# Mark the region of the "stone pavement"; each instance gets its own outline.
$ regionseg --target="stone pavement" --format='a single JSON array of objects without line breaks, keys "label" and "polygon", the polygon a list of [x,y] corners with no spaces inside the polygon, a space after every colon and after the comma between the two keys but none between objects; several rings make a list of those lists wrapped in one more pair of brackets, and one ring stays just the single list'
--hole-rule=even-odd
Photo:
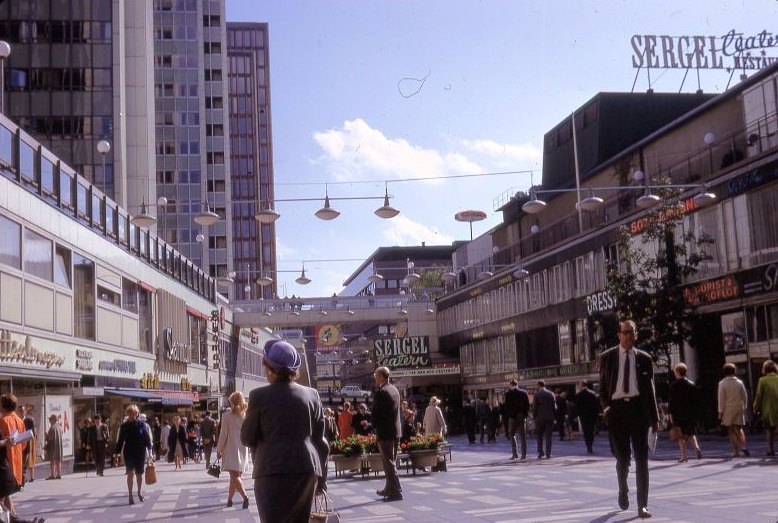
[{"label": "stone pavement", "polygon": [[[400,522],[603,523],[637,521],[634,492],[634,474],[630,474],[630,510],[622,512],[617,508],[615,468],[603,435],[599,435],[595,445],[596,455],[585,455],[582,441],[554,442],[552,459],[538,460],[531,441],[526,462],[511,461],[509,445],[503,436],[495,443],[470,445],[461,437],[450,438],[455,450],[447,472],[401,476],[405,500],[383,504],[374,494],[383,484],[382,477],[329,478],[329,490],[343,522]],[[241,510],[239,503],[229,509],[225,507],[227,478],[214,479],[205,474],[204,465],[187,465],[183,471],[175,472],[170,464],[162,463],[158,465],[159,483],[145,488],[145,502],[128,507],[123,470],[107,469],[103,479],[82,473],[67,476],[61,481],[36,480],[15,497],[20,516],[45,516],[48,523],[121,523],[183,520],[197,522],[241,522],[258,521],[253,501],[250,510]],[[765,457],[764,435],[748,435],[753,457],[730,459],[727,441],[718,435],[702,436],[703,459],[677,464],[677,445],[662,437],[650,463],[651,473],[650,508],[653,514],[652,522],[684,522],[777,523],[778,503],[774,488],[778,474],[778,459]]]}]

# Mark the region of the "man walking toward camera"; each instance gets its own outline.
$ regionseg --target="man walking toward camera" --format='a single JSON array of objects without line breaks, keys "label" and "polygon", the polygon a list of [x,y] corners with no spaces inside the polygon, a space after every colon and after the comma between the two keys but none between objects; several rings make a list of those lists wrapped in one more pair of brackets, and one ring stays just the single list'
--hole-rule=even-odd
[{"label": "man walking toward camera", "polygon": [[201,434],[205,457],[206,463],[206,469],[210,468],[212,450],[214,445],[216,424],[212,418],[210,412],[206,411],[203,419],[201,423]]},{"label": "man walking toward camera", "polygon": [[649,471],[648,464],[648,429],[652,426],[655,432],[658,427],[658,411],[654,385],[653,360],[649,354],[633,347],[638,335],[634,320],[621,321],[618,336],[620,344],[603,352],[599,360],[600,386],[601,401],[606,415],[612,450],[615,457],[618,485],[618,504],[623,511],[629,508],[627,480],[631,455],[635,455],[638,518],[650,518],[651,514],[648,510]]},{"label": "man walking toward camera", "polygon": [[400,400],[399,393],[395,386],[389,383],[390,370],[386,367],[378,367],[373,375],[378,389],[375,393],[372,414],[372,423],[382,460],[386,479],[384,488],[377,491],[377,495],[382,496],[384,501],[395,501],[403,499],[402,490],[396,468],[396,454],[398,442],[401,435]]}]

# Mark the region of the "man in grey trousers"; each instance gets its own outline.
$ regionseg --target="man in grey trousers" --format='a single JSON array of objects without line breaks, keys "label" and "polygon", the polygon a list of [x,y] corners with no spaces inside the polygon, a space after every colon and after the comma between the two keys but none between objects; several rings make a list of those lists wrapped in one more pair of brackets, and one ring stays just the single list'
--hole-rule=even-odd
[{"label": "man in grey trousers", "polygon": [[[545,382],[541,379],[538,383],[538,389],[534,392],[533,407],[533,415],[537,440],[538,460],[544,457],[547,459],[551,457],[552,437],[552,433],[555,421],[556,401],[554,393],[545,387]],[[545,451],[543,444],[545,441]]]}]

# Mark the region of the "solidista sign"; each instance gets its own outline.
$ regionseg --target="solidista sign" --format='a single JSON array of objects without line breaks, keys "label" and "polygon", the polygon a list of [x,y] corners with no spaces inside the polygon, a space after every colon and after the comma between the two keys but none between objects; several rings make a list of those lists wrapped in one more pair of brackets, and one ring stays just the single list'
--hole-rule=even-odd
[{"label": "solidista sign", "polygon": [[378,366],[385,366],[392,369],[403,368],[426,367],[431,366],[429,339],[427,336],[418,336],[414,337],[392,338],[378,339],[374,340],[374,345],[375,359]]}]

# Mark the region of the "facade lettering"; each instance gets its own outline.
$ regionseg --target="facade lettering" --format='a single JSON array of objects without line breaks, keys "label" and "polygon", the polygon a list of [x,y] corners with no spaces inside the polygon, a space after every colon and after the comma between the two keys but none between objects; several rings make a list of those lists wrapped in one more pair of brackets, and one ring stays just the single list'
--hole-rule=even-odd
[{"label": "facade lettering", "polygon": [[33,346],[31,336],[26,336],[23,343],[13,340],[10,330],[0,329],[0,360],[30,364],[43,366],[47,368],[56,367],[60,367],[64,364],[65,358],[53,352],[42,351]]},{"label": "facade lettering", "polygon": [[136,363],[132,361],[117,359],[112,360],[102,360],[98,361],[98,370],[102,371],[115,372],[125,374],[136,374]]},{"label": "facade lettering", "polygon": [[390,368],[428,367],[432,364],[430,353],[429,338],[425,336],[381,339],[374,339],[373,344],[376,362],[378,366],[386,366]]}]

